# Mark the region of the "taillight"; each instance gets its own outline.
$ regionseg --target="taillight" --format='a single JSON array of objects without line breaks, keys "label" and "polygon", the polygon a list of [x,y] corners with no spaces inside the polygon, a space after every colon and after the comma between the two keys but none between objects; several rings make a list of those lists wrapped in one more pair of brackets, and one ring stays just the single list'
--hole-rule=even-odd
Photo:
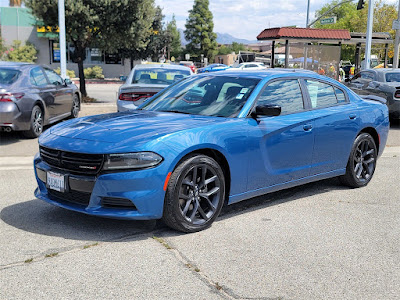
[{"label": "taillight", "polygon": [[24,93],[3,93],[5,94],[0,94],[0,102],[12,102],[21,99],[24,95]]},{"label": "taillight", "polygon": [[400,98],[400,91],[398,88],[395,92],[394,97],[396,98]]},{"label": "taillight", "polygon": [[154,95],[150,93],[143,93],[145,94],[139,93],[121,93],[119,96],[119,100],[128,101],[137,101],[143,98],[148,98]]}]

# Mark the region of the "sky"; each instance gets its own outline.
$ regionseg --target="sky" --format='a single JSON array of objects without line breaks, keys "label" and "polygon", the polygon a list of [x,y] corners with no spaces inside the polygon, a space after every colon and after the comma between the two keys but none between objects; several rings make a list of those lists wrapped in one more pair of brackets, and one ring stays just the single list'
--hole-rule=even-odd
[{"label": "sky", "polygon": [[[228,33],[237,38],[241,38],[255,41],[257,36],[264,28],[289,26],[306,27],[307,0],[249,0],[248,2],[243,0],[209,0],[210,4],[209,8],[213,14],[214,24],[214,32],[224,33]],[[167,22],[171,20],[174,13],[178,28],[184,29],[189,10],[193,7],[194,0],[155,0],[156,5],[158,5],[163,9],[163,13]],[[324,4],[332,2],[331,0],[310,0],[310,23],[314,18],[315,11],[320,9]],[[385,0],[386,3],[398,3],[397,0]]]}]

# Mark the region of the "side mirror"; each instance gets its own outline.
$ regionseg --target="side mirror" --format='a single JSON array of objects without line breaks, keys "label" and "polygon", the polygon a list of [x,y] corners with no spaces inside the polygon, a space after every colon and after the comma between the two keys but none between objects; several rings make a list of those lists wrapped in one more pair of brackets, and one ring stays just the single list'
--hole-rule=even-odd
[{"label": "side mirror", "polygon": [[251,114],[252,117],[255,118],[258,116],[277,116],[281,114],[281,107],[276,105],[257,105]]},{"label": "side mirror", "polygon": [[350,78],[345,78],[345,82],[350,82]]},{"label": "side mirror", "polygon": [[120,76],[119,79],[124,82],[127,80],[127,76]]},{"label": "side mirror", "polygon": [[72,80],[71,82],[70,78],[65,78],[64,81],[64,85],[66,86],[72,84]]}]

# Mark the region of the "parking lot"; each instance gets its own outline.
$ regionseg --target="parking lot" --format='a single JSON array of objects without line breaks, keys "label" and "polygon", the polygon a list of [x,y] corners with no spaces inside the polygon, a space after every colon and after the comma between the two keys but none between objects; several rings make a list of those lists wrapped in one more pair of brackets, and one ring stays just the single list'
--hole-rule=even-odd
[{"label": "parking lot", "polygon": [[[34,198],[33,193],[36,186],[32,165],[33,156],[37,151],[37,140],[28,140],[15,133],[0,135],[0,299],[39,299],[92,298],[111,299],[122,298],[141,299],[397,299],[400,292],[400,216],[400,124],[392,125],[386,150],[378,162],[374,178],[366,188],[352,189],[341,186],[337,179],[325,180],[255,198],[227,207],[210,229],[192,234],[182,234],[169,229],[157,221],[121,221],[97,218],[76,213],[52,206]],[[114,103],[82,105],[82,116],[117,111]]]}]

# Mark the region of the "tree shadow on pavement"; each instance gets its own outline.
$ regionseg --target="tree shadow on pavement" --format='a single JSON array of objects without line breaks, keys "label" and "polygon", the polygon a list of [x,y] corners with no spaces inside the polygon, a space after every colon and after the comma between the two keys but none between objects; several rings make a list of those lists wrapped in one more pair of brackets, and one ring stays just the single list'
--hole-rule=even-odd
[{"label": "tree shadow on pavement", "polygon": [[[156,220],[146,221],[138,221],[109,219],[87,215],[57,207],[37,199],[5,207],[0,213],[0,218],[9,225],[22,230],[29,232],[43,235],[61,237],[74,240],[115,241],[130,239],[142,234],[156,233],[165,236],[172,235],[174,236],[182,234],[168,228],[161,222]],[[224,207],[221,214],[216,221],[221,221],[235,215],[249,213],[255,210],[266,208],[274,205],[278,205],[290,201],[301,200],[308,197],[336,190],[349,189],[346,187],[341,186],[338,180],[334,178],[304,185],[246,200]]]}]

